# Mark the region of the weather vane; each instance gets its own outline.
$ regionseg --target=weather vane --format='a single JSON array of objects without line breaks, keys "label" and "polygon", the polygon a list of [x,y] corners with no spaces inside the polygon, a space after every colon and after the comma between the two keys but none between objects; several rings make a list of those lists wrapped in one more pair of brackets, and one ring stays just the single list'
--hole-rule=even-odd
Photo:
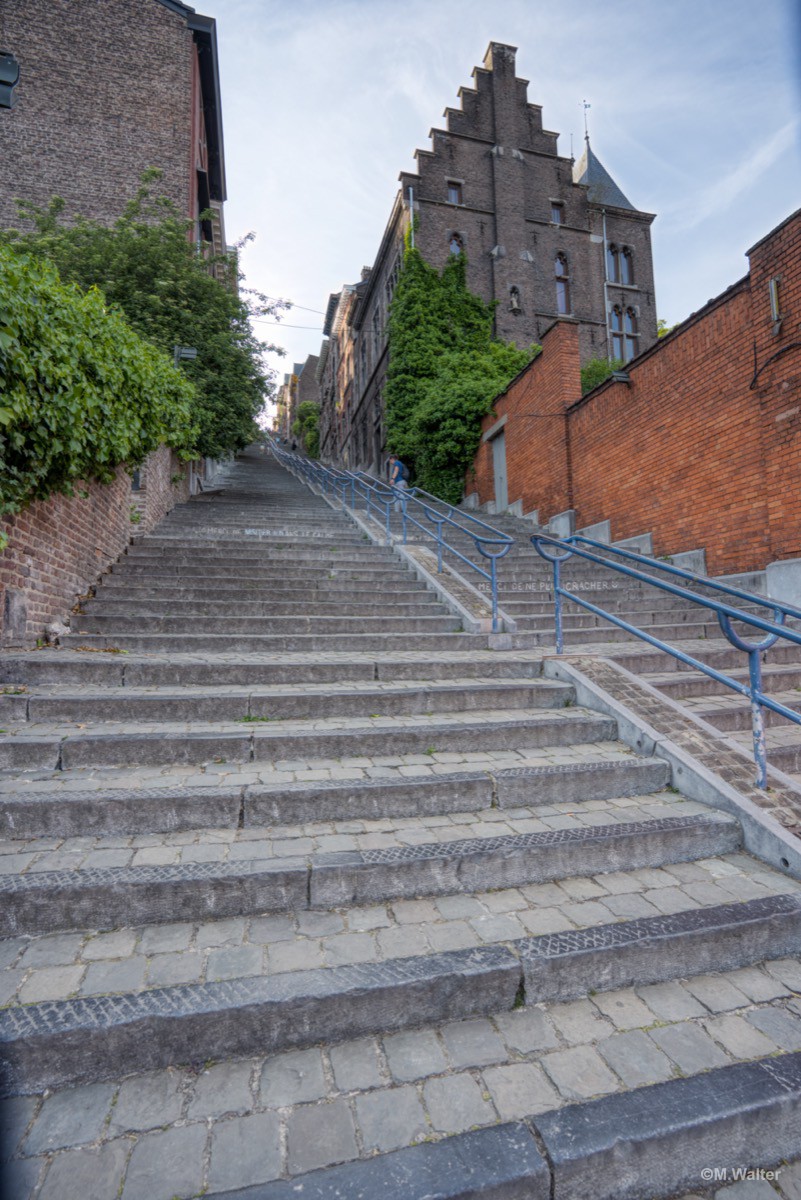
[{"label": "weather vane", "polygon": [[588,110],[591,108],[591,104],[584,100],[582,102],[584,113],[585,140],[589,142],[588,122],[587,115]]}]

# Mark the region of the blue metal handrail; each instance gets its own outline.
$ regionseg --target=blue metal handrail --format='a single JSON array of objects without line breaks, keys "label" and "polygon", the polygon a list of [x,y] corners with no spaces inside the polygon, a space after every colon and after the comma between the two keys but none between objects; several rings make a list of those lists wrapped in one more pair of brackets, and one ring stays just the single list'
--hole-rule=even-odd
[{"label": "blue metal handrail", "polygon": [[[536,533],[530,540],[539,554],[553,565],[556,639],[557,655],[564,652],[562,620],[562,598],[567,599],[624,630],[749,699],[751,710],[753,746],[757,772],[756,786],[764,788],[768,780],[764,729],[763,707],[771,710],[797,724],[801,724],[801,715],[767,696],[762,690],[761,653],[772,647],[780,637],[801,646],[801,634],[783,624],[787,617],[801,617],[801,611],[789,605],[763,598],[673,566],[578,536],[563,540]],[[748,655],[750,686],[745,685],[564,588],[560,580],[561,564],[575,555],[581,559],[639,581],[716,613],[722,631],[731,644]],[[649,571],[660,569],[708,588],[771,609],[774,615],[773,621],[731,606],[606,557],[609,552],[647,564]],[[732,620],[749,625],[768,635],[757,643],[748,642],[732,628]],[[603,556],[581,548],[578,542],[603,551]]]},{"label": "blue metal handrail", "polygon": [[[392,512],[401,515],[403,545],[407,543],[409,525],[418,528],[425,538],[434,540],[437,548],[437,573],[443,573],[443,553],[449,552],[489,582],[491,597],[492,632],[498,632],[500,624],[498,606],[497,561],[508,553],[514,543],[512,537],[467,514],[459,513],[459,521],[454,515],[456,511],[451,505],[418,489],[398,488],[360,472],[343,471],[320,463],[284,449],[271,440],[270,447],[276,458],[296,471],[312,486],[317,486],[323,495],[336,497],[344,507],[355,512],[361,501],[367,515],[384,527],[387,545],[392,541]],[[471,538],[480,554],[489,561],[489,570],[469,558],[447,540],[444,529],[455,529]],[[463,521],[487,531],[481,535]],[[436,527],[434,531],[423,523],[422,517]]]}]

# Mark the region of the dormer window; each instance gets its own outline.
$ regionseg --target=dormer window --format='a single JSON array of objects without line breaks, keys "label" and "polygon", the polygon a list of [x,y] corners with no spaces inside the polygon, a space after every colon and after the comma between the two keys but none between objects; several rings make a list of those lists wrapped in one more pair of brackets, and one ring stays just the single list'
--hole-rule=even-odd
[{"label": "dormer window", "polygon": [[551,201],[551,221],[553,224],[560,225],[564,224],[565,217],[564,212],[564,204],[556,201]]},{"label": "dormer window", "polygon": [[459,205],[463,204],[463,192],[461,183],[454,181],[447,181],[447,191],[448,203]]}]

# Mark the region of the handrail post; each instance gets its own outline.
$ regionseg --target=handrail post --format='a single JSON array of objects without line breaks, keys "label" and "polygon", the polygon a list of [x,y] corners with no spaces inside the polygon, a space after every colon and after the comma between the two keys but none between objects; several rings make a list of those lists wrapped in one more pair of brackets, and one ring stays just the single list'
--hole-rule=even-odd
[{"label": "handrail post", "polygon": [[440,575],[443,571],[443,543],[442,530],[444,522],[441,519],[439,522],[435,522],[437,526],[437,557],[438,565],[437,570]]},{"label": "handrail post", "polygon": [[392,540],[391,531],[391,510],[392,500],[385,500],[385,518],[386,540],[386,545],[391,545]]},{"label": "handrail post", "polygon": [[554,559],[554,588],[555,622],[556,650],[557,655],[561,655],[563,651],[562,604],[560,577],[561,563],[559,559]]},{"label": "handrail post", "polygon": [[497,584],[497,560],[495,556],[490,557],[491,583],[492,628],[493,633],[498,633],[498,607]]},{"label": "handrail post", "polygon": [[760,649],[756,646],[748,650],[750,685],[751,694],[750,699],[754,756],[757,768],[756,787],[765,788],[767,781],[767,763],[764,724],[764,718],[759,698],[762,690]]}]

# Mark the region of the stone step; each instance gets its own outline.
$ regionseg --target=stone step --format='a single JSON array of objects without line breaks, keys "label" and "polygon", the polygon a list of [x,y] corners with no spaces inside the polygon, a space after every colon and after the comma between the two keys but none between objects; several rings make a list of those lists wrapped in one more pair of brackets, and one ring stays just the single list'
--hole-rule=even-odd
[{"label": "stone step", "polygon": [[573,703],[576,695],[571,687],[543,680],[521,683],[517,681],[489,682],[470,680],[453,684],[441,683],[371,686],[337,684],[318,685],[318,690],[298,687],[294,690],[208,687],[185,685],[178,691],[155,691],[133,685],[89,693],[30,694],[0,697],[0,718],[9,720],[21,710],[18,719],[34,722],[74,721],[79,722],[210,721],[277,720],[337,716],[358,717],[457,712],[498,708],[561,708]]},{"label": "stone step", "polygon": [[740,847],[741,831],[735,819],[717,813],[604,823],[604,812],[595,812],[591,823],[577,828],[393,846],[381,849],[322,852],[304,856],[262,857],[254,841],[251,858],[227,862],[193,862],[171,865],[80,868],[60,871],[31,870],[21,875],[0,875],[0,938],[89,928],[103,929],[183,920],[216,919],[303,910],[332,910],[418,896],[432,897],[550,882],[562,878],[671,864],[733,852]]},{"label": "stone step", "polygon": [[382,587],[390,587],[395,580],[408,582],[411,578],[408,571],[391,561],[362,566],[340,563],[322,564],[304,566],[292,563],[268,565],[256,564],[250,559],[247,563],[204,567],[193,562],[183,568],[166,558],[164,565],[158,568],[140,564],[119,563],[112,568],[111,579],[118,578],[126,583],[144,579],[156,587],[162,582],[169,583],[178,579],[189,583],[199,580],[208,582],[221,578],[229,583],[242,581],[263,581],[267,583],[279,579],[284,583],[291,582],[296,586],[304,586],[306,582],[317,583],[332,579],[360,584],[369,583],[375,586],[377,581]]},{"label": "stone step", "polygon": [[[618,628],[611,624],[602,623],[595,628],[572,628],[570,618],[565,618],[563,625],[565,647],[568,651],[571,645],[580,645],[592,642],[617,642],[637,640],[636,634]],[[713,637],[720,627],[716,623],[692,622],[688,621],[680,624],[649,624],[646,631],[649,635],[669,644],[683,641],[687,639],[707,639]],[[526,622],[522,621],[517,623],[522,631],[526,632]]]},{"label": "stone step", "polygon": [[[723,995],[739,996],[733,1011],[718,1012],[703,980],[605,993],[577,1005],[547,1005],[343,1043],[335,1047],[196,1064],[14,1099],[6,1106],[12,1178],[45,1179],[41,1197],[102,1196],[206,1195],[217,1200],[294,1200],[299,1195],[328,1200],[436,1196],[446,1200],[497,1200],[501,1196],[541,1200],[573,1194],[584,1182],[600,1200],[653,1200],[701,1190],[701,1170],[711,1163],[770,1167],[796,1156],[800,1019],[787,992],[788,961],[713,977]],[[788,1165],[777,1172],[781,1196],[764,1179],[735,1185],[770,1200],[793,1198],[801,1172]],[[679,1022],[674,1011],[681,1003],[692,1017]]]},{"label": "stone step", "polygon": [[563,710],[443,713],[435,717],[385,717],[372,721],[356,718],[343,725],[343,720],[279,721],[265,725],[227,722],[205,723],[162,723],[160,733],[129,723],[108,722],[99,732],[75,731],[74,727],[39,725],[29,732],[11,734],[0,745],[0,769],[38,768],[67,770],[74,767],[140,764],[202,763],[217,760],[241,762],[299,758],[332,758],[357,755],[389,755],[472,750],[479,744],[483,750],[517,749],[521,746],[562,745],[615,739],[615,721],[579,708]]},{"label": "stone step", "polygon": [[[157,588],[144,576],[127,579],[118,574],[103,576],[97,588],[97,598],[120,600],[129,599],[134,600],[148,598],[155,593],[162,599],[207,599],[238,597],[260,599],[283,598],[303,603],[331,597],[350,596],[355,593],[354,581],[335,577],[298,584],[282,579],[242,579],[232,582],[225,578],[208,581],[199,576],[190,583],[160,581]],[[391,584],[391,596],[406,598],[431,595],[423,585],[408,574],[400,574]]]},{"label": "stone step", "polygon": [[[337,654],[351,652],[364,654],[418,651],[428,648],[432,654],[487,649],[486,636],[459,633],[406,633],[259,634],[168,634],[148,633],[70,634],[61,640],[66,649],[107,649],[164,654],[181,653],[200,653],[204,655],[230,652],[245,655],[253,653],[323,652]],[[536,645],[534,637],[521,639],[518,649],[529,649]]]},{"label": "stone step", "polygon": [[7,654],[0,658],[0,685],[91,684],[138,686],[235,686],[241,682],[244,670],[251,686],[357,680],[379,680],[387,682],[400,680],[501,679],[535,678],[541,676],[541,659],[533,654],[497,653],[481,649],[428,655],[405,651],[405,658],[390,653],[386,658],[345,653],[333,654],[323,662],[319,657],[287,654],[258,657],[217,654],[198,656],[176,654],[138,657],[133,653],[63,650]]},{"label": "stone step", "polygon": [[162,781],[149,787],[113,772],[97,773],[82,786],[78,780],[66,791],[59,780],[41,781],[35,789],[24,779],[7,784],[0,836],[17,839],[133,834],[156,834],[208,828],[229,829],[335,821],[384,820],[392,818],[440,818],[445,814],[583,802],[590,788],[594,803],[659,791],[668,785],[671,771],[662,760],[621,753],[612,757],[584,756],[573,762],[509,767],[490,761],[485,765],[474,761],[444,768],[439,774],[401,774],[382,768],[384,775],[328,779],[326,770],[310,759],[308,770],[322,777],[300,781],[227,785],[212,778],[177,788]]},{"label": "stone step", "polygon": [[422,591],[407,602],[391,593],[384,602],[378,599],[371,603],[359,603],[357,595],[348,598],[334,597],[324,601],[303,600],[301,608],[297,600],[278,597],[247,600],[240,597],[223,600],[166,598],[160,590],[150,592],[147,599],[117,599],[101,595],[83,605],[83,612],[79,616],[93,617],[99,614],[109,618],[178,616],[193,621],[197,617],[265,617],[302,612],[303,616],[381,617],[393,618],[427,616],[437,605],[442,613],[446,611],[433,593]]},{"label": "stone step", "polygon": [[[677,672],[680,676],[697,674],[696,669],[686,665],[664,652],[647,647],[643,644],[640,648],[629,647],[611,652],[616,660],[633,673],[658,674]],[[682,639],[678,648],[714,668],[726,672],[743,668],[746,664],[746,656],[721,637],[719,630],[714,638],[698,639],[687,637]],[[801,648],[786,644],[778,644],[763,654],[763,665],[798,664],[801,660]]]},{"label": "stone step", "polygon": [[[30,1094],[71,1083],[102,1080],[176,1064],[304,1048],[473,1016],[510,1012],[521,997],[527,1005],[557,1002],[632,986],[640,987],[689,975],[729,970],[801,951],[801,899],[791,893],[630,920],[567,932],[495,942],[477,947],[339,966],[310,968],[130,991],[106,990],[106,994],[10,1005],[0,1012],[0,1045],[4,1048],[0,1094]],[[121,932],[102,937],[121,939]]]},{"label": "stone step", "polygon": [[[645,674],[644,677],[648,683],[676,699],[682,699],[703,696],[732,695],[731,689],[700,672],[683,671],[664,673],[654,672]],[[801,664],[790,664],[784,665],[765,665],[762,670],[763,688],[772,695],[790,688],[801,692]],[[726,673],[734,679],[746,685],[749,685],[749,672],[745,667],[729,669]]]},{"label": "stone step", "polygon": [[365,567],[382,562],[393,565],[397,563],[393,550],[371,545],[360,548],[342,547],[340,551],[316,545],[305,548],[270,549],[263,545],[230,546],[226,549],[204,552],[204,546],[167,550],[162,554],[146,551],[144,547],[129,547],[125,561],[132,567],[157,570],[162,567],[179,568],[186,566],[201,567],[228,566],[235,571],[237,567],[261,566],[266,569],[275,569],[280,566],[295,567],[306,567],[320,571],[339,565]]},{"label": "stone step", "polygon": [[84,633],[112,633],[179,634],[188,627],[193,634],[279,634],[285,631],[294,636],[328,634],[345,634],[349,632],[423,634],[459,632],[462,620],[457,616],[441,615],[408,617],[380,616],[352,616],[344,612],[334,616],[308,616],[301,612],[296,615],[189,617],[180,615],[150,617],[146,615],[122,616],[101,610],[88,612],[75,618],[75,635],[80,636]]},{"label": "stone step", "polygon": [[[713,697],[700,696],[686,699],[685,704],[687,710],[707,721],[722,731],[751,730],[752,726],[750,702],[744,697],[729,691],[725,696]],[[798,691],[786,692],[770,690],[771,698],[797,712],[801,713],[801,695]],[[766,726],[786,726],[793,727],[791,720],[768,709],[763,709],[763,721]],[[801,730],[798,730],[798,737],[801,742]]]}]

